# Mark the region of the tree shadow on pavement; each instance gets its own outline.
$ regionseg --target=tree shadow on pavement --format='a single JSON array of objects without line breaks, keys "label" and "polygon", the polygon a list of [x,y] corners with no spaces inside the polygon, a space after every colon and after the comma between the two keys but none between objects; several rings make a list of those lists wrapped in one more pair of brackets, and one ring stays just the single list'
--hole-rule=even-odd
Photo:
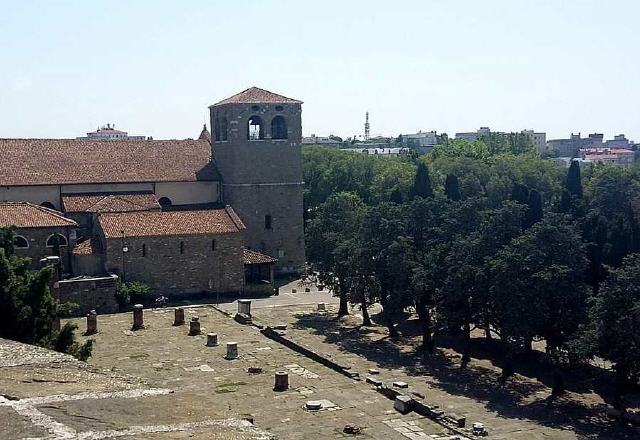
[{"label": "tree shadow on pavement", "polygon": [[[576,380],[568,380],[570,394],[565,397],[550,399],[549,378],[540,373],[540,365],[535,366],[535,359],[518,359],[516,363],[516,375],[503,386],[498,383],[499,372],[497,368],[491,368],[472,364],[465,369],[459,368],[459,356],[439,347],[433,355],[426,355],[417,348],[418,326],[410,322],[401,327],[402,339],[396,340],[388,337],[386,328],[379,326],[361,327],[348,317],[340,319],[333,315],[323,315],[315,313],[300,313],[292,327],[322,337],[324,343],[332,344],[341,352],[354,354],[376,363],[379,368],[398,369],[402,368],[407,376],[424,377],[429,387],[439,389],[449,394],[473,399],[505,418],[528,419],[544,426],[571,430],[584,437],[591,438],[637,438],[637,433],[606,418],[604,405],[586,402],[573,392],[590,392],[588,381],[580,386]],[[489,360],[493,365],[497,365],[495,342],[487,344],[473,343],[472,358]],[[453,338],[438,339],[445,347],[459,352],[459,342]],[[377,339],[369,337],[376,334],[380,335]],[[432,402],[441,405],[445,402]]]}]

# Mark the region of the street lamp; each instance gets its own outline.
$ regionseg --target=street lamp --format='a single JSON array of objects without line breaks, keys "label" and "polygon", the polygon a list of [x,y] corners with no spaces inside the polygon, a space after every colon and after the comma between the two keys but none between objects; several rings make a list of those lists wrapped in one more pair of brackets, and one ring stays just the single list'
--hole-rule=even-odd
[{"label": "street lamp", "polygon": [[125,257],[125,255],[128,251],[129,250],[127,246],[125,246],[125,234],[124,230],[121,230],[121,239],[122,261],[122,282],[125,283],[126,281]]}]

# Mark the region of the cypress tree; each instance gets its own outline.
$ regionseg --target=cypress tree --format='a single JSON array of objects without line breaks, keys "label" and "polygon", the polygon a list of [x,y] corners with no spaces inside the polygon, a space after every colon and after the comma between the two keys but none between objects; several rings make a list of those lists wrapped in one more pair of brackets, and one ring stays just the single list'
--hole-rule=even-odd
[{"label": "cypress tree", "polygon": [[461,195],[459,187],[459,183],[457,177],[452,174],[447,174],[445,182],[445,193],[448,199],[453,201],[457,201],[461,200]]},{"label": "cypress tree", "polygon": [[578,198],[582,198],[582,192],[581,173],[578,161],[572,161],[568,171],[566,183],[566,188],[570,195]]},{"label": "cypress tree", "polygon": [[414,182],[409,194],[411,200],[417,197],[427,198],[433,197],[433,191],[430,180],[429,176],[429,172],[427,166],[423,162],[419,162],[415,177]]},{"label": "cypress tree", "polygon": [[401,204],[403,203],[403,199],[402,194],[399,188],[397,187],[391,192],[390,197],[390,202],[397,204]]},{"label": "cypress tree", "polygon": [[529,201],[529,189],[524,185],[518,183],[514,183],[512,189],[511,195],[511,199],[516,202],[525,205],[527,205]]},{"label": "cypress tree", "polygon": [[542,198],[540,193],[537,190],[533,189],[529,193],[529,198],[527,203],[528,207],[526,214],[523,220],[524,222],[524,229],[528,228],[539,221],[542,220],[543,216]]}]

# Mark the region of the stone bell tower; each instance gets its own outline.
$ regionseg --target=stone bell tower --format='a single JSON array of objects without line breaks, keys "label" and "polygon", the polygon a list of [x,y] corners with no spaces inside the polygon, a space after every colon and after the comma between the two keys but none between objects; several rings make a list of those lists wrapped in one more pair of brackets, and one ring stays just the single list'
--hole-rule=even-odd
[{"label": "stone bell tower", "polygon": [[303,223],[303,201],[301,147],[301,102],[255,87],[253,87],[210,106],[213,157],[222,177],[222,194],[224,203],[231,205],[246,225],[246,246],[279,259],[275,269],[280,273],[294,273],[302,271],[305,261]]}]

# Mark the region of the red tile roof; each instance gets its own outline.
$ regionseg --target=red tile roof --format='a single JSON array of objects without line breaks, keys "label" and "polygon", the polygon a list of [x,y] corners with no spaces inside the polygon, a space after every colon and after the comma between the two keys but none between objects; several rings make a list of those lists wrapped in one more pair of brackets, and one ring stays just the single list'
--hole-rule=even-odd
[{"label": "red tile roof", "polygon": [[107,142],[95,140],[55,139],[0,139],[0,186],[95,183],[147,182],[219,180],[220,176],[211,160],[211,147],[208,142],[200,140],[151,140]]},{"label": "red tile roof", "polygon": [[263,254],[259,252],[245,248],[243,254],[243,261],[245,265],[258,264],[270,264],[275,263],[279,260],[268,255]]},{"label": "red tile roof", "polygon": [[69,226],[77,226],[76,222],[63,216],[60,212],[40,206],[25,202],[0,202],[0,227],[14,226],[18,228],[60,227]]},{"label": "red tile roof", "polygon": [[252,87],[221,101],[213,105],[216,106],[226,104],[239,103],[262,104],[300,104],[303,102],[273,93],[266,90],[255,87]]},{"label": "red tile roof", "polygon": [[183,211],[147,211],[120,213],[107,213],[99,215],[98,220],[106,238],[121,238],[123,230],[126,237],[162,236],[187,235],[201,235],[235,233],[246,228],[230,207],[221,209]]},{"label": "red tile roof", "polygon": [[126,194],[106,195],[81,195],[63,196],[62,199],[65,212],[89,212],[93,213],[106,212],[123,212],[153,210],[160,210],[160,206],[154,194]]}]

